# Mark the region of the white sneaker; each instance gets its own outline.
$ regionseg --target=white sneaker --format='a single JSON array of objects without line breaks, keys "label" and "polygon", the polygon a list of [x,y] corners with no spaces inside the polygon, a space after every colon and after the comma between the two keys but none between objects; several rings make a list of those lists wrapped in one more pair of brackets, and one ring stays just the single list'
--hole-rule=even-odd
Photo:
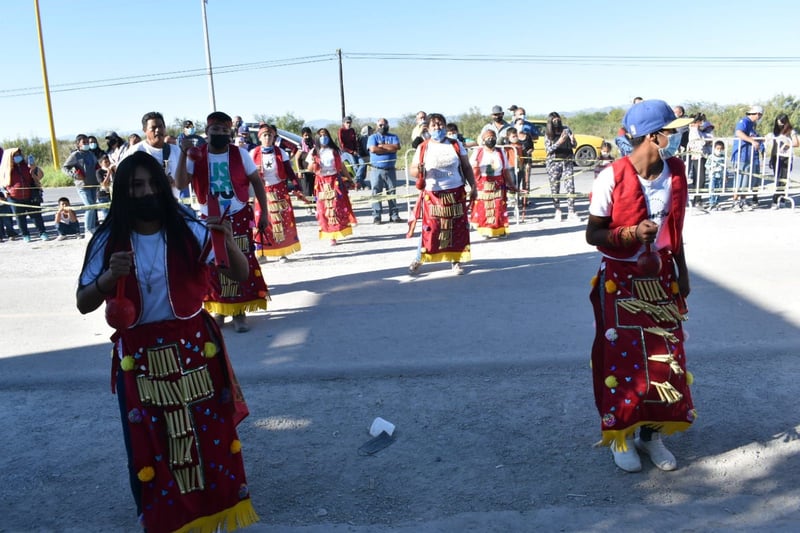
[{"label": "white sneaker", "polygon": [[410,275],[415,275],[418,273],[421,266],[421,262],[414,260],[410,265],[408,270]]},{"label": "white sneaker", "polygon": [[562,220],[562,212],[560,208],[556,208],[555,210],[554,219],[557,222],[561,222]]},{"label": "white sneaker", "polygon": [[581,221],[581,217],[574,211],[569,211],[568,213],[567,220],[570,221],[575,222],[579,222]]},{"label": "white sneaker", "polygon": [[626,439],[627,451],[623,451],[617,450],[615,442],[611,444],[611,450],[615,464],[624,471],[629,472],[638,472],[642,469],[641,461],[634,445],[634,439],[631,438]]},{"label": "white sneaker", "polygon": [[463,268],[459,262],[455,262],[453,263],[452,264],[452,270],[455,275],[462,275],[465,273],[464,272]]},{"label": "white sneaker", "polygon": [[743,210],[743,208],[740,202],[739,201],[735,201],[737,202],[734,202],[732,210],[734,211],[732,212],[742,212]]},{"label": "white sneaker", "polygon": [[655,466],[661,470],[666,471],[671,471],[677,469],[677,462],[674,456],[664,445],[660,433],[653,433],[650,441],[644,441],[636,437],[635,444],[636,448],[648,455]]}]

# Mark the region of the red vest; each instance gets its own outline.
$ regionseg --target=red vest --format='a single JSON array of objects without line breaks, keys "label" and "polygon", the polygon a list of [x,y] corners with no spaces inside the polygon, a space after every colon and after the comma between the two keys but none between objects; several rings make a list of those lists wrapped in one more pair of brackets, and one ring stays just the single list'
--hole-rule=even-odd
[{"label": "red vest", "polygon": [[[234,145],[229,145],[228,150],[229,171],[231,180],[235,195],[241,202],[246,204],[249,199],[249,187],[250,183],[245,172],[239,148]],[[201,151],[201,157],[194,162],[194,171],[192,175],[192,184],[199,203],[203,205],[207,204],[207,198],[209,190],[209,173],[208,150],[209,145],[206,144],[197,148]]]},{"label": "red vest", "polygon": [[[275,147],[274,152],[277,170],[277,173],[281,181],[285,181],[287,178],[283,160],[280,148]],[[262,157],[261,147],[256,147],[251,151],[251,155],[258,169],[260,177],[263,179]]]},{"label": "red vest", "polygon": [[[182,319],[191,318],[202,310],[204,298],[208,290],[209,280],[208,276],[209,269],[205,263],[200,264],[194,274],[184,270],[177,271],[175,266],[185,263],[180,260],[184,250],[181,246],[169,246],[169,242],[166,242],[166,268],[168,283],[168,298],[172,311],[177,318]],[[125,277],[125,296],[133,302],[136,313],[136,320],[133,326],[138,325],[142,315],[141,296],[134,265],[134,272]],[[117,251],[130,251],[132,247],[130,241],[126,241]],[[201,257],[207,257],[210,250],[210,239],[206,248],[202,252]],[[106,297],[106,301],[115,297],[115,293]],[[189,238],[193,238],[190,234]]]},{"label": "red vest", "polygon": [[[611,196],[613,204],[609,229],[614,229],[621,226],[633,226],[648,218],[649,214],[647,208],[645,196],[636,171],[628,156],[614,161],[611,165],[613,169],[615,186]],[[665,222],[665,227],[670,233],[670,240],[673,252],[680,250],[682,241],[682,233],[685,211],[688,198],[688,188],[685,171],[685,166],[682,160],[673,157],[666,160],[671,176],[671,204],[670,211]],[[640,242],[635,242],[625,248],[609,248],[602,246],[598,246],[599,251],[610,257],[627,258],[634,256],[641,246]]]}]

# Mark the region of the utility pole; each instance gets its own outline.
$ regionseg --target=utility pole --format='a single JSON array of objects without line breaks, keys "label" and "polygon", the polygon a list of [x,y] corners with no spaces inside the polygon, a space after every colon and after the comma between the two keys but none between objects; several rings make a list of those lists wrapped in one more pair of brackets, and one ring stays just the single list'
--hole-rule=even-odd
[{"label": "utility pole", "polygon": [[343,122],[345,115],[346,117],[345,104],[344,87],[343,78],[342,55],[341,49],[337,49],[336,52],[338,57],[339,71],[340,96],[341,106],[341,119]]},{"label": "utility pole", "polygon": [[34,0],[34,4],[38,36],[45,97],[47,110],[48,114],[53,165],[56,170],[60,168],[57,143],[55,132],[50,94],[45,55],[38,0]]},{"label": "utility pole", "polygon": [[203,22],[205,45],[207,70],[209,85],[209,92],[211,108],[212,112],[216,110],[215,96],[213,76],[208,29],[207,21],[206,8],[207,0],[201,0],[201,5]]}]

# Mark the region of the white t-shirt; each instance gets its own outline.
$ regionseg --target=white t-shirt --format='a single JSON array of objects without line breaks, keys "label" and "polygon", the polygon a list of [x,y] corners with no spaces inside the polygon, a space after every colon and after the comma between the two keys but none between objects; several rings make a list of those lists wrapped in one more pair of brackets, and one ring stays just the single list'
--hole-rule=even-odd
[{"label": "white t-shirt", "polygon": [[499,149],[492,151],[485,148],[480,148],[472,152],[470,159],[470,163],[473,169],[478,167],[478,154],[482,151],[479,170],[481,175],[489,177],[498,176],[502,176],[504,170],[508,167],[506,159]]},{"label": "white t-shirt", "polygon": [[[275,185],[281,182],[281,181],[278,171],[277,164],[274,152],[269,153],[261,153],[261,170],[263,174],[262,178],[266,185]],[[290,161],[288,154],[282,149],[276,147],[275,150],[280,150],[282,159],[283,162]],[[253,149],[250,153],[252,158],[254,159],[257,152],[262,151],[260,146]]]},{"label": "white t-shirt", "polygon": [[[664,224],[671,208],[671,199],[672,177],[668,165],[664,162],[664,167],[660,176],[654,180],[650,181],[638,176],[645,197],[648,213],[648,218],[659,225],[654,248],[658,250],[669,247],[671,243],[669,231],[664,231]],[[611,216],[613,209],[612,195],[615,183],[614,176],[614,169],[609,165],[598,175],[593,184],[591,200],[589,208],[590,215],[607,218]],[[645,248],[643,244],[639,251],[632,257],[625,260],[636,261]]]},{"label": "white t-shirt", "polygon": [[[321,168],[319,171],[320,175],[324,176],[328,176],[337,174],[337,170],[335,164],[335,160],[334,151],[330,148],[322,148],[319,152],[319,156]],[[314,164],[315,159],[312,151],[306,158],[306,163],[310,166]]]},{"label": "white t-shirt", "polygon": [[[210,193],[215,195],[219,200],[221,211],[224,212],[225,208],[230,206],[230,214],[236,213],[246,206],[246,202],[242,202],[236,197],[230,176],[229,165],[229,151],[219,154],[208,153]],[[240,153],[245,173],[248,176],[257,171],[257,167],[247,150],[241,147],[235,147]],[[194,173],[194,161],[187,159],[187,171],[190,176]],[[201,203],[200,212],[204,215],[208,215],[207,205]]]},{"label": "white t-shirt", "polygon": [[[424,159],[426,178],[426,190],[435,191],[453,189],[463,185],[464,181],[460,168],[460,157],[468,154],[462,145],[458,143],[459,154],[457,155],[451,142],[438,143],[433,141],[427,143]],[[415,152],[412,162],[414,166],[419,164],[420,145]]]},{"label": "white t-shirt", "polygon": [[[140,324],[169,320],[176,318],[169,303],[165,260],[166,248],[166,241],[161,231],[147,236],[132,231],[131,240],[142,305],[142,315]],[[103,257],[109,233],[101,232],[91,242],[91,247],[88,253],[88,259],[80,277],[80,286],[90,285],[103,271]],[[208,229],[202,222],[194,219],[186,219],[187,224],[194,235],[202,251],[210,237]],[[213,260],[213,249],[205,259],[209,262]]]}]

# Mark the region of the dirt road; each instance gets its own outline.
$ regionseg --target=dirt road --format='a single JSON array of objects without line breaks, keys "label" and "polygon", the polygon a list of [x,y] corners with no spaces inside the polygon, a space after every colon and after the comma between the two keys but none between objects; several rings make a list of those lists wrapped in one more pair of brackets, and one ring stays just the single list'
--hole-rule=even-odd
[{"label": "dirt road", "polygon": [[[797,397],[800,392],[800,285],[797,281],[800,213],[787,211],[687,216],[687,256],[692,275],[687,351],[699,419],[690,431],[667,440],[680,462],[677,472],[660,472],[645,460],[644,472],[628,475],[615,468],[608,450],[591,447],[599,438],[599,421],[593,405],[588,360],[593,325],[588,299],[589,281],[599,263],[596,252],[585,244],[582,225],[544,221],[517,226],[508,240],[476,242],[466,276],[453,277],[445,265],[426,265],[416,280],[406,274],[414,243],[403,238],[405,225],[372,225],[369,210],[361,203],[355,236],[333,249],[316,239],[316,226],[305,213],[299,218],[303,251],[286,264],[271,262],[262,267],[273,296],[268,312],[253,316],[249,334],[224,330],[235,367],[252,411],[240,428],[251,491],[262,522],[249,532],[493,531],[794,531],[800,519],[800,447]],[[74,293],[85,242],[0,243],[2,342],[0,346],[0,531],[137,531],[115,398],[109,393],[109,330],[101,310],[83,317],[75,310]],[[395,443],[371,457],[357,454],[376,415],[397,424]]]}]

